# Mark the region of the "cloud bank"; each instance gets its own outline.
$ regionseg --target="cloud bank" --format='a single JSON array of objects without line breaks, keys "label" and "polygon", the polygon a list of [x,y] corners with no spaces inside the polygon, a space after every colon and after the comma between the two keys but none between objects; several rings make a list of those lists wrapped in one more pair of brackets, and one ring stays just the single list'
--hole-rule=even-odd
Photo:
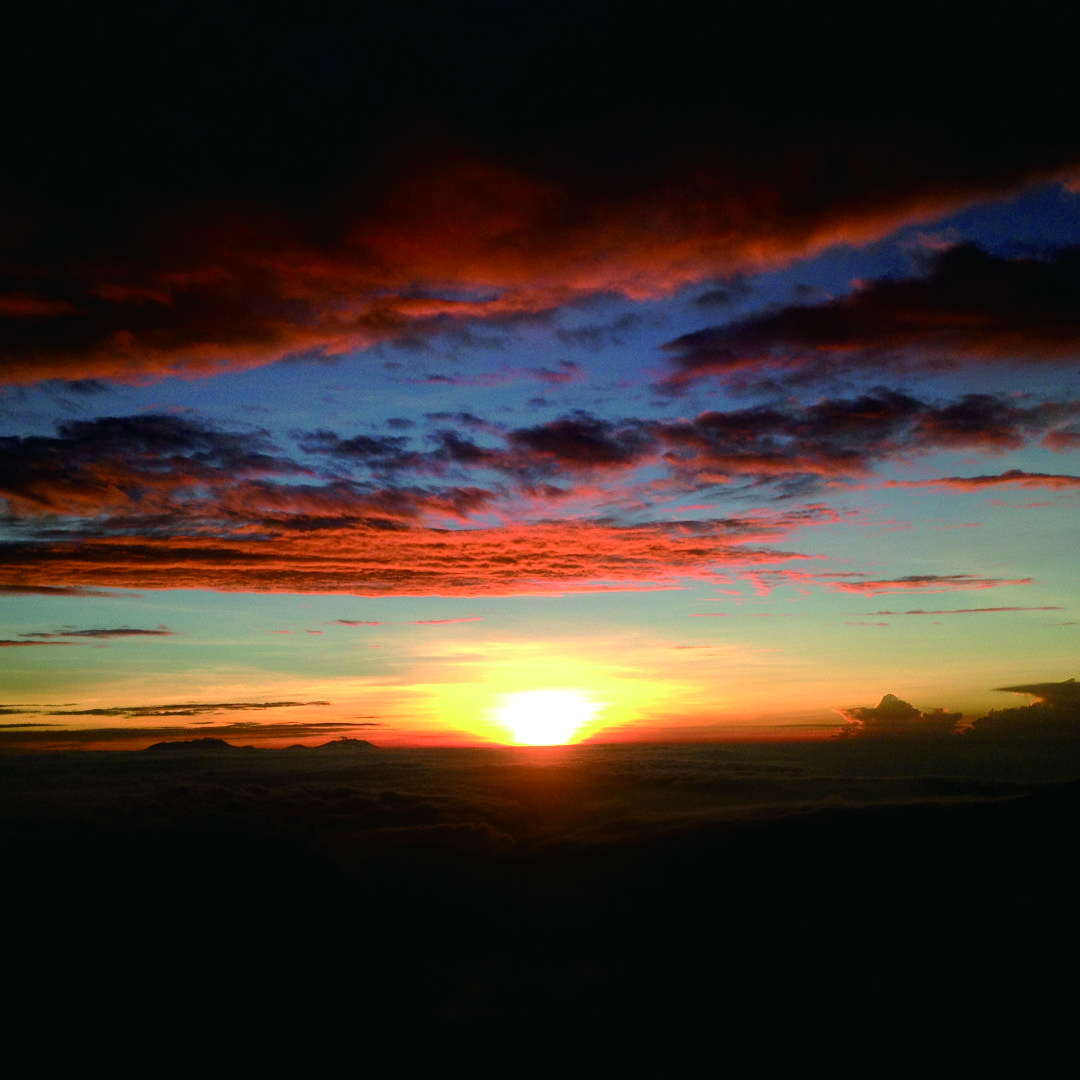
[{"label": "cloud bank", "polygon": [[963,714],[937,709],[929,713],[921,712],[909,703],[887,693],[876,707],[839,708],[837,712],[847,720],[847,726],[839,733],[841,737],[880,738],[940,736],[954,734]]},{"label": "cloud bank", "polygon": [[849,295],[817,305],[791,305],[682,336],[666,345],[674,369],[662,385],[673,392],[705,377],[729,378],[740,373],[798,373],[801,383],[826,382],[841,371],[876,370],[886,362],[893,371],[908,372],[953,366],[958,362],[1065,365],[1073,363],[1080,347],[1080,321],[1074,299],[1080,287],[1080,249],[1066,248],[1038,258],[994,256],[973,244],[962,244],[935,253],[926,276],[869,282]]},{"label": "cloud bank", "polygon": [[[772,90],[782,98],[814,85],[823,102],[843,101],[863,78],[877,86],[872,123],[849,108],[777,109],[745,93],[761,70],[729,49],[717,65],[713,32],[694,43],[682,27],[600,28],[576,10],[548,20],[483,4],[408,20],[389,14],[343,15],[334,35],[215,23],[213,34],[195,20],[146,51],[123,48],[107,20],[23,29],[0,86],[12,108],[6,138],[14,167],[2,177],[4,205],[18,209],[0,223],[0,382],[29,384],[43,379],[149,381],[172,373],[194,378],[294,358],[327,359],[393,339],[413,339],[479,320],[492,325],[600,295],[659,297],[687,284],[785,264],[840,243],[858,244],[1043,180],[1072,177],[1080,156],[1072,124],[1051,121],[1046,103],[1063,99],[1069,85],[1046,86],[1052,75],[996,91],[977,69],[967,73],[982,95],[960,122],[944,104],[966,83],[961,58],[951,57],[947,83],[883,91],[877,71],[847,48],[831,60],[743,14],[725,21],[726,40],[767,40]],[[876,302],[892,339],[908,325],[885,296]],[[949,282],[979,268],[954,255],[937,274]],[[1044,348],[1051,355],[1070,332],[1044,319]],[[784,331],[793,342],[820,343],[816,326]],[[503,47],[481,45],[496,24]],[[704,367],[690,360],[679,374],[695,378]],[[76,121],[72,101],[100,123]],[[349,42],[378,42],[357,56]],[[1023,108],[1024,123],[1000,122]],[[642,71],[657,73],[642,93]],[[564,76],[551,80],[553,56]]]}]

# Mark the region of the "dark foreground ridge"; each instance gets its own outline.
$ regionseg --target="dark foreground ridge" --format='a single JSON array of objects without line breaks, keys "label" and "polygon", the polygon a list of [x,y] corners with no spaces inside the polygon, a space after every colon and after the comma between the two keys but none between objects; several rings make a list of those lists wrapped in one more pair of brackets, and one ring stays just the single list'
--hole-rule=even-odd
[{"label": "dark foreground ridge", "polygon": [[876,739],[779,746],[617,747],[369,752],[363,740],[334,741],[307,753],[248,753],[209,738],[138,753],[23,754],[0,759],[0,836],[8,885],[0,898],[7,927],[33,922],[34,933],[14,949],[9,978],[35,1002],[63,986],[66,999],[93,1003],[101,972],[115,972],[126,986],[154,988],[142,1004],[156,1011],[187,1007],[181,972],[195,971],[255,1013],[276,1007],[299,987],[319,998],[323,1015],[352,1021],[406,1010],[416,1022],[462,1024],[580,1014],[592,1023],[725,1018],[738,1024],[794,994],[820,1023],[864,1005],[886,1012],[908,1008],[915,983],[930,985],[954,1025],[995,986],[995,1010],[1019,995],[1038,1001],[1042,958],[1071,952],[1078,893],[1072,854],[1080,804],[1080,766],[1055,752],[1032,773],[979,740],[929,740],[886,749]]}]

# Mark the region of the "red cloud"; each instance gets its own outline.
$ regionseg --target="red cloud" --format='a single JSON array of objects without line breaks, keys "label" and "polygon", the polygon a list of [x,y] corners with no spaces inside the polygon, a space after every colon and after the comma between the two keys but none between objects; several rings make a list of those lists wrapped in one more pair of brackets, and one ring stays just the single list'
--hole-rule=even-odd
[{"label": "red cloud", "polygon": [[[388,532],[367,526],[325,528],[312,532],[283,533],[267,540],[182,535],[168,538],[114,537],[88,541],[9,545],[0,557],[0,579],[31,586],[40,582],[121,587],[138,582],[142,588],[196,588],[277,592],[338,592],[372,596],[399,595],[498,595],[677,586],[683,578],[710,579],[718,567],[752,566],[804,556],[757,547],[756,529],[719,522],[680,522],[619,527],[587,523],[552,523],[491,529],[438,530],[416,526]],[[794,527],[779,520],[760,532],[778,536]]]},{"label": "red cloud", "polygon": [[1012,469],[1000,474],[969,477],[944,477],[920,481],[889,481],[884,483],[883,487],[942,487],[957,490],[973,490],[988,487],[1011,485],[1029,488],[1067,488],[1080,486],[1080,477],[1068,474],[1050,474],[1026,472],[1018,469]]},{"label": "red cloud", "polygon": [[[545,100],[501,111],[492,101],[391,98],[380,83],[340,95],[337,115],[324,95],[301,113],[318,161],[298,152],[266,156],[282,137],[281,115],[294,115],[303,80],[288,80],[290,99],[235,113],[223,88],[201,96],[188,77],[144,91],[152,101],[172,99],[173,118],[185,117],[186,134],[162,126],[159,114],[127,123],[124,155],[101,154],[99,146],[47,134],[33,122],[9,125],[7,150],[20,165],[4,174],[6,205],[18,207],[18,224],[0,237],[5,287],[0,296],[0,382],[99,378],[146,381],[173,374],[191,377],[267,364],[288,356],[339,356],[389,338],[431,333],[466,319],[507,320],[604,293],[651,299],[705,278],[788,263],[842,243],[864,243],[1037,180],[1069,175],[1080,157],[1066,124],[1047,131],[981,132],[972,117],[961,134],[934,109],[879,116],[874,126],[852,123],[839,109],[825,126],[778,112],[692,116],[694,101],[714,101],[711,62],[707,94],[681,92],[666,102],[663,124],[643,123],[637,109],[606,95],[602,116],[575,99],[555,108],[547,77],[517,88],[526,98],[543,85]],[[78,79],[80,96],[123,69],[116,57]],[[1053,320],[1044,320],[1038,341],[1058,350],[1062,336]],[[846,346],[842,336],[811,330],[814,341]],[[469,64],[461,62],[441,82],[458,86]],[[875,306],[897,326],[896,303]],[[153,84],[152,73],[141,72],[131,85]],[[72,163],[93,158],[94,167],[72,172]],[[897,169],[896,145],[904,145],[903,168]],[[131,180],[131,161],[139,161],[139,183]],[[476,69],[491,69],[486,52]]]},{"label": "red cloud", "polygon": [[904,611],[879,611],[870,614],[877,616],[923,615],[936,616],[959,614],[973,614],[1030,611],[1058,611],[1066,609],[1059,606],[1003,606],[968,609],[922,610],[917,609]]},{"label": "red cloud", "polygon": [[831,590],[870,595],[897,592],[923,592],[932,593],[956,590],[978,590],[1013,585],[1026,585],[1032,582],[1032,578],[1012,579],[982,578],[966,574],[939,575],[926,574],[906,576],[894,579],[854,581],[839,581],[827,583]]},{"label": "red cloud", "polygon": [[475,616],[468,617],[441,619],[415,620],[413,625],[441,625],[457,623],[465,623],[479,621],[483,621],[483,617]]}]

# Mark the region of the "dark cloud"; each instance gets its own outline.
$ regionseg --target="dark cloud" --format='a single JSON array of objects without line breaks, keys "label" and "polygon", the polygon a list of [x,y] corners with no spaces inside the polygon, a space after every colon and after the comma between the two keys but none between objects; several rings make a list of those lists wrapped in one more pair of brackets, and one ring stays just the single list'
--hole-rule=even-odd
[{"label": "dark cloud", "polygon": [[898,392],[880,390],[853,400],[824,401],[809,407],[788,404],[725,412],[704,412],[692,421],[664,425],[661,437],[672,449],[673,460],[681,465],[721,467],[743,473],[767,475],[782,473],[852,474],[867,470],[871,462],[892,452],[927,408],[923,403]]},{"label": "dark cloud", "polygon": [[626,346],[626,334],[642,324],[642,316],[632,313],[625,313],[609,323],[587,325],[574,328],[561,328],[556,331],[556,339],[569,347],[584,348],[594,352],[604,348]]},{"label": "dark cloud", "polygon": [[736,274],[719,285],[699,294],[694,300],[695,306],[702,309],[725,308],[753,294],[753,289],[747,277],[741,274]]},{"label": "dark cloud", "polygon": [[425,414],[425,419],[434,423],[452,422],[460,426],[481,430],[489,430],[493,427],[489,422],[469,412],[459,411],[455,412],[434,412]]},{"label": "dark cloud", "polygon": [[929,713],[923,713],[910,704],[891,694],[886,694],[876,707],[845,708],[837,710],[847,721],[848,726],[839,733],[846,737],[921,737],[953,734],[962,718],[962,714],[936,709]]},{"label": "dark cloud", "polygon": [[1060,427],[1047,434],[1043,441],[1043,445],[1052,450],[1062,452],[1074,451],[1080,449],[1080,424],[1072,423]]},{"label": "dark cloud", "polygon": [[977,614],[1024,611],[1058,611],[1067,609],[1059,606],[1004,606],[1002,607],[988,607],[968,609],[926,610],[917,609],[902,611],[879,611],[866,614],[876,616],[926,615],[935,616],[962,614]]},{"label": "dark cloud", "polygon": [[[932,593],[983,589],[1031,584],[1032,578],[1012,579],[985,577],[966,574],[919,574],[890,579],[869,579],[864,573],[856,571],[818,572],[802,568],[763,567],[743,568],[742,576],[760,596],[768,596],[774,588],[786,586],[804,590],[816,588],[867,595],[887,593],[918,592]],[[861,613],[862,614],[898,614],[894,612]],[[793,524],[799,518],[795,514],[789,521]],[[838,515],[832,520],[843,520],[842,515]]]},{"label": "dark cloud", "polygon": [[72,642],[44,641],[40,640],[14,640],[6,639],[0,641],[0,648],[43,645],[72,645],[78,643]]},{"label": "dark cloud", "polygon": [[531,374],[540,381],[553,385],[561,385],[581,381],[584,377],[583,369],[576,362],[565,360],[560,360],[554,369],[544,367],[528,369]]},{"label": "dark cloud", "polygon": [[483,621],[483,617],[477,616],[470,616],[466,617],[438,619],[415,620],[413,625],[439,625]]},{"label": "dark cloud", "polygon": [[21,514],[97,513],[134,507],[145,515],[164,496],[181,488],[192,495],[229,477],[231,481],[283,474],[298,475],[309,471],[275,454],[267,431],[260,430],[244,433],[222,431],[202,421],[169,414],[144,414],[58,423],[56,436],[0,437],[0,497],[6,501],[10,512]]},{"label": "dark cloud", "polygon": [[[504,368],[497,371],[466,375],[449,375],[438,372],[428,372],[422,378],[409,380],[416,383],[466,387],[491,388],[508,385],[524,380],[538,381],[550,385],[561,385],[581,381],[585,375],[579,364],[566,360],[558,362],[555,368],[546,367],[524,368]],[[451,414],[430,414],[435,415],[455,415]]]},{"label": "dark cloud", "polygon": [[1077,414],[1080,402],[1021,404],[1003,395],[968,394],[953,402],[929,403],[900,392],[880,388],[854,398],[823,399],[809,406],[788,403],[724,412],[705,412],[690,421],[653,423],[646,430],[670,448],[667,460],[674,468],[717,468],[744,475],[766,477],[786,474],[859,475],[890,458],[947,450],[966,449],[996,452],[1028,445]]},{"label": "dark cloud", "polygon": [[358,435],[344,439],[332,432],[320,429],[312,432],[293,432],[294,437],[303,451],[310,454],[326,455],[339,460],[368,467],[375,471],[392,472],[413,467],[421,460],[406,448],[412,440],[406,436],[376,436]]},{"label": "dark cloud", "polygon": [[174,636],[176,632],[167,628],[161,623],[156,629],[122,628],[97,628],[78,630],[65,629],[52,632],[39,632],[23,634],[22,637],[40,639],[83,637],[104,639],[132,637],[139,637]]},{"label": "dark cloud", "polygon": [[569,416],[535,427],[514,430],[508,433],[507,440],[511,448],[528,455],[530,463],[551,463],[565,469],[618,468],[636,465],[655,444],[647,426],[637,421],[616,424],[579,411]]},{"label": "dark cloud", "polygon": [[450,429],[441,429],[430,434],[429,439],[437,448],[431,453],[431,459],[436,462],[468,467],[504,467],[508,464],[505,456],[502,452],[480,446],[471,440]]},{"label": "dark cloud", "polygon": [[[967,362],[1072,363],[1080,346],[1080,320],[1074,299],[1080,288],[1080,249],[1066,248],[1039,258],[994,256],[969,243],[935,253],[926,276],[872,281],[847,296],[821,304],[787,306],[682,336],[664,346],[671,355],[674,369],[663,385],[673,391],[705,376],[729,377],[744,371],[806,371],[814,378],[854,367],[877,367],[887,360],[893,369]],[[964,417],[957,414],[954,421],[962,430]]]},{"label": "dark cloud", "polygon": [[109,383],[96,379],[61,380],[57,385],[63,391],[86,397],[108,392]]},{"label": "dark cloud", "polygon": [[[0,438],[0,495],[12,517],[27,520],[64,516],[81,519],[95,535],[130,534],[143,538],[174,533],[228,532],[255,524],[307,532],[364,520],[381,528],[428,513],[457,516],[474,512],[495,496],[475,488],[448,487],[434,490],[410,485],[358,484],[336,476],[321,484],[277,483],[277,478],[315,477],[312,469],[274,453],[266,431],[230,432],[184,417],[150,414],[59,424],[57,437]],[[345,465],[369,465],[375,475],[397,472],[410,466],[431,470],[436,463],[403,450],[406,437],[356,437],[345,440],[328,431],[299,435],[305,449]]]},{"label": "dark cloud", "polygon": [[997,688],[1002,692],[1031,695],[1037,698],[1040,704],[1063,709],[1080,710],[1080,684],[1071,678],[1062,682],[1054,683],[1039,683]]},{"label": "dark cloud", "polygon": [[919,574],[890,579],[868,580],[842,580],[829,583],[830,588],[837,591],[875,595],[886,593],[913,591],[930,593],[972,589],[977,590],[1006,586],[1031,584],[1032,578],[1009,579],[981,577],[968,574],[939,575],[935,574]]},{"label": "dark cloud", "polygon": [[957,490],[976,490],[982,488],[1009,485],[1030,488],[1068,488],[1080,486],[1080,476],[1068,474],[1052,474],[1028,472],[1017,469],[1012,469],[1000,474],[984,475],[969,477],[947,477],[918,481],[886,481],[884,487],[942,487]]},{"label": "dark cloud", "polygon": [[[383,340],[419,338],[476,320],[517,320],[592,296],[617,293],[639,299],[819,252],[840,242],[859,243],[1064,172],[1077,163],[1077,138],[1068,123],[1050,123],[1046,104],[1068,92],[1014,83],[998,94],[973,70],[983,98],[958,114],[942,103],[956,92],[939,85],[876,95],[872,124],[847,108],[780,109],[751,102],[743,91],[760,72],[749,60],[727,57],[718,74],[711,31],[696,45],[683,32],[585,31],[578,11],[546,20],[485,5],[407,21],[368,12],[338,25],[340,42],[382,42],[364,49],[321,40],[302,49],[283,31],[190,24],[148,50],[120,48],[118,31],[94,24],[25,32],[3,75],[4,100],[13,102],[5,140],[18,167],[4,174],[0,292],[2,379],[26,383],[48,378],[146,380],[172,373],[203,375],[295,357],[325,360]],[[824,101],[837,101],[879,73],[859,66],[848,50],[831,62],[812,47],[782,48],[772,26],[732,33],[732,40],[768,40],[773,91],[783,98],[812,83]],[[629,89],[664,56],[679,57],[678,72],[657,74],[644,97]],[[714,102],[739,96],[742,106],[718,114]],[[300,131],[319,164],[289,141]],[[510,48],[485,44],[492,24]],[[967,84],[952,58],[949,87]],[[1011,123],[1020,99],[1038,104]],[[424,76],[401,82],[403,67]],[[553,83],[551,70],[575,73]]]},{"label": "dark cloud", "polygon": [[972,725],[968,734],[975,737],[1022,739],[1042,741],[1074,740],[1080,738],[1080,687],[1073,678],[1057,683],[1038,683],[997,688],[1002,692],[1027,695],[1037,698],[1030,706],[991,711]]},{"label": "dark cloud", "polygon": [[926,411],[919,419],[912,434],[914,446],[946,450],[977,449],[992,453],[1020,448],[1033,438],[1076,414],[1078,403],[1045,403],[1037,405],[1020,405],[999,395],[971,393],[956,401]]},{"label": "dark cloud", "polygon": [[426,449],[411,449],[409,436],[342,435],[325,429],[292,433],[303,453],[328,462],[320,483],[316,471],[279,453],[265,430],[227,431],[188,417],[148,414],[59,424],[56,436],[0,437],[0,493],[11,515],[26,520],[64,515],[95,522],[94,529],[166,532],[189,528],[229,530],[256,523],[276,528],[315,529],[348,521],[408,521],[430,513],[462,517],[493,505],[498,491],[461,483],[430,487],[414,482],[423,477],[461,479],[470,469],[492,470],[530,488],[558,473],[587,477],[661,463],[687,489],[735,476],[774,483],[784,497],[805,496],[818,478],[863,475],[888,458],[955,449],[1005,450],[1043,440],[1080,413],[1078,402],[1020,403],[1003,395],[969,394],[951,402],[929,403],[903,393],[880,388],[857,397],[826,399],[804,406],[789,402],[740,410],[704,412],[691,420],[604,419],[580,410],[545,423],[507,431],[470,414],[447,414],[448,418],[485,433],[502,445],[477,443],[451,427],[431,432]]},{"label": "dark cloud", "polygon": [[81,597],[114,598],[121,596],[129,598],[138,598],[139,594],[129,593],[119,593],[115,591],[88,588],[80,586],[62,586],[7,584],[0,584],[0,595],[11,595]]},{"label": "dark cloud", "polygon": [[[947,449],[1028,445],[1080,413],[1080,402],[1025,403],[1000,395],[975,394],[934,404],[897,391],[878,389],[852,398],[826,398],[806,406],[789,401],[755,408],[705,412],[690,420],[605,419],[580,410],[545,423],[507,430],[465,413],[468,425],[486,435],[485,444],[449,428],[431,431],[421,449],[411,449],[408,436],[343,435],[326,429],[294,433],[302,451],[327,463],[321,473],[280,453],[264,430],[228,431],[190,417],[148,414],[60,424],[55,437],[0,438],[0,495],[6,504],[10,538],[0,548],[0,578],[15,595],[60,595],[59,590],[192,587],[346,592],[473,595],[487,583],[500,592],[532,589],[550,572],[549,589],[579,588],[604,582],[667,583],[682,568],[694,577],[713,561],[760,564],[762,547],[820,519],[812,504],[805,515],[758,515],[748,525],[733,518],[660,524],[608,509],[622,502],[641,509],[669,494],[741,484],[745,493],[769,483],[771,498],[806,498],[827,479],[864,476],[884,461]],[[928,576],[877,582],[851,579],[850,591],[993,587],[1006,579]],[[550,521],[546,516],[583,498],[592,504],[574,520]],[[505,526],[477,528],[477,517],[493,513],[510,515]],[[659,542],[644,560],[641,545],[651,533]],[[630,473],[648,467],[664,472],[644,480]],[[480,469],[485,483],[470,483]]]},{"label": "dark cloud", "polygon": [[172,716],[194,716],[210,713],[242,711],[253,711],[298,707],[329,706],[329,701],[273,701],[266,702],[187,703],[158,705],[121,706],[101,708],[52,710],[44,711],[44,715],[57,716],[93,716],[134,718]]}]

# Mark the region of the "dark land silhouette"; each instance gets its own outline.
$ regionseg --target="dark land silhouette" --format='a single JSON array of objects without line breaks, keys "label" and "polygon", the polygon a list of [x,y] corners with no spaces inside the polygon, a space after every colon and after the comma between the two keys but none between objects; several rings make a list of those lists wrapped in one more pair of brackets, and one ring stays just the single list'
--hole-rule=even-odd
[{"label": "dark land silhouette", "polygon": [[801,1025],[850,1011],[909,1013],[930,989],[955,1018],[975,1016],[992,984],[1000,1000],[1048,1003],[1040,974],[1048,957],[1074,954],[1077,893],[1070,853],[1080,799],[1080,745],[1075,741],[932,736],[781,744],[387,751],[347,739],[309,750],[239,749],[220,739],[197,739],[131,752],[27,753],[0,757],[5,926],[34,929],[12,938],[13,976],[33,1001],[56,993],[57,980],[90,1011],[102,1007],[95,989],[104,971],[123,984],[127,1010],[173,1009],[209,994],[259,1014],[302,990],[327,1017],[407,1016],[435,1025],[520,1024],[523,1017],[582,1016],[591,1024],[701,1021],[721,1015],[736,1025],[797,1000]]}]

